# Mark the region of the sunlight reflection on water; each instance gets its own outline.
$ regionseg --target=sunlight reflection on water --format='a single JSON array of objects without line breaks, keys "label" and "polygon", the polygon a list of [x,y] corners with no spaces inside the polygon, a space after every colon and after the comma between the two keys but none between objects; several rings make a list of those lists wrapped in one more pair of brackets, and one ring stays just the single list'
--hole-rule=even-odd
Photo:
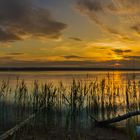
[{"label": "sunlight reflection on water", "polygon": [[71,83],[72,80],[75,79],[86,81],[91,81],[97,79],[99,80],[104,78],[108,76],[117,84],[117,83],[119,84],[129,79],[133,79],[134,75],[134,73],[136,77],[136,80],[140,80],[140,71],[136,71],[135,73],[133,71],[109,71],[111,72],[105,71],[69,71],[48,71],[44,72],[0,72],[0,80],[7,80],[9,79],[13,85],[16,84],[17,78],[25,80],[27,84],[30,84],[34,82],[34,80],[37,80],[42,83],[49,82],[54,82],[52,83],[57,84],[61,81],[67,84]]}]

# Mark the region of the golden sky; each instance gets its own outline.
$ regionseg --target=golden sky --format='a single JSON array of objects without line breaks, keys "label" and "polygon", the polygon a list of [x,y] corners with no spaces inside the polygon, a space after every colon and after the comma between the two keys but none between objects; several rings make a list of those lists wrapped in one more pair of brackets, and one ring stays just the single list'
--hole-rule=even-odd
[{"label": "golden sky", "polygon": [[140,0],[0,0],[0,67],[71,67],[101,67],[105,68],[110,67],[131,68],[133,67],[140,68],[140,19]]}]

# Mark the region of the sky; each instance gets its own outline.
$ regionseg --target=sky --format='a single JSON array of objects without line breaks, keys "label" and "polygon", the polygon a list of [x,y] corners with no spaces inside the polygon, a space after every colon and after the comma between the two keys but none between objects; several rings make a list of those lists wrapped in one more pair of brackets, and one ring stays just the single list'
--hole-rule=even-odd
[{"label": "sky", "polygon": [[140,4],[140,0],[0,0],[0,67],[81,67],[104,68],[140,68]]}]

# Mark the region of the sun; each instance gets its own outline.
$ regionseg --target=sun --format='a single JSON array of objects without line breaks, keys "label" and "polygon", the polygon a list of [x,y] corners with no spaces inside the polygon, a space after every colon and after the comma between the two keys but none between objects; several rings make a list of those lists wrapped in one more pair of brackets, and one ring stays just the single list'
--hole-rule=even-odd
[{"label": "sun", "polygon": [[117,55],[113,55],[112,58],[114,60],[122,60],[123,58],[123,56]]},{"label": "sun", "polygon": [[114,67],[118,67],[122,64],[119,63],[116,63],[115,62]]}]

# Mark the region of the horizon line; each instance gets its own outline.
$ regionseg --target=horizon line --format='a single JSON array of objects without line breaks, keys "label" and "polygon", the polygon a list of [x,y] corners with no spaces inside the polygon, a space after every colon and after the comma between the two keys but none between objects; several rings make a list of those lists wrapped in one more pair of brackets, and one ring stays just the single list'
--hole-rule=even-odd
[{"label": "horizon line", "polygon": [[140,69],[140,68],[101,68],[85,67],[0,67],[0,71],[112,71],[116,70],[117,71],[139,71]]}]

